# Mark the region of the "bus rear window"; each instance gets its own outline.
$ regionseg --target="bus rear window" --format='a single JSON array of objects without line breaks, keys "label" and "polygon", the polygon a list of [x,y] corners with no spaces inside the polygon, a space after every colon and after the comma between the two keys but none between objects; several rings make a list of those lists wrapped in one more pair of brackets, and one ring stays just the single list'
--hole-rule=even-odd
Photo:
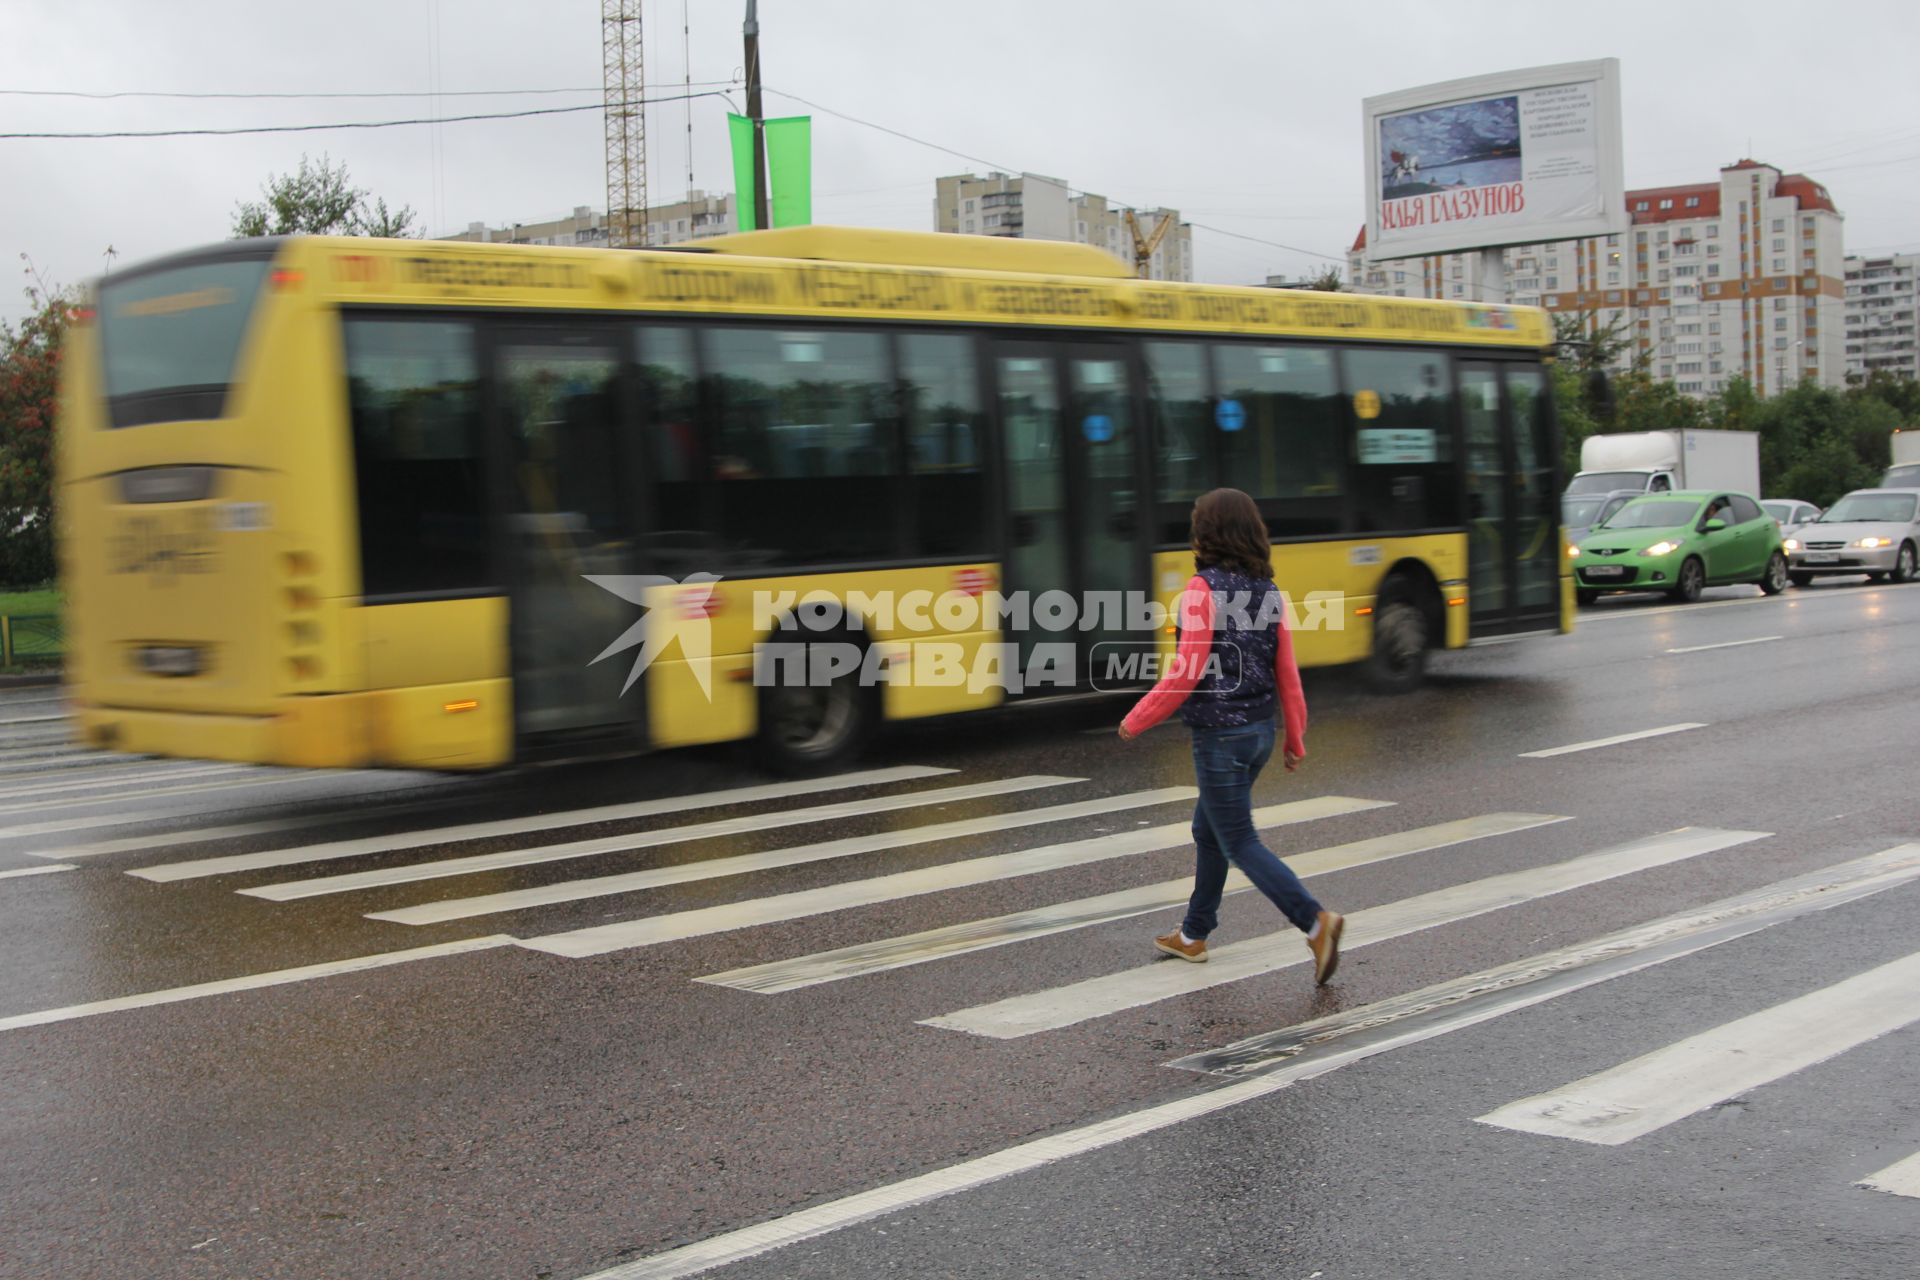
[{"label": "bus rear window", "polygon": [[112,427],[221,417],[249,317],[272,262],[265,259],[207,262],[106,280],[101,287],[99,309],[105,383]]}]

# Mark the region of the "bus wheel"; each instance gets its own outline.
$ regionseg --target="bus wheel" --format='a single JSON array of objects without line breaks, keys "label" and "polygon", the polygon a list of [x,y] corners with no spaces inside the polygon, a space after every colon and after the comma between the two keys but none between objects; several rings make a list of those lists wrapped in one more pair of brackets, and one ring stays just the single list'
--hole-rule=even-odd
[{"label": "bus wheel", "polygon": [[864,747],[879,718],[877,690],[861,684],[862,661],[850,670],[835,670],[845,664],[831,657],[849,642],[794,645],[799,658],[773,668],[780,678],[764,684],[760,692],[756,756],[765,769],[787,776],[803,776],[823,772],[856,757]]},{"label": "bus wheel", "polygon": [[1405,693],[1417,687],[1423,679],[1429,644],[1428,612],[1421,607],[1415,587],[1406,578],[1395,576],[1384,583],[1376,602],[1371,653],[1365,663],[1366,679],[1376,692],[1391,694]]}]

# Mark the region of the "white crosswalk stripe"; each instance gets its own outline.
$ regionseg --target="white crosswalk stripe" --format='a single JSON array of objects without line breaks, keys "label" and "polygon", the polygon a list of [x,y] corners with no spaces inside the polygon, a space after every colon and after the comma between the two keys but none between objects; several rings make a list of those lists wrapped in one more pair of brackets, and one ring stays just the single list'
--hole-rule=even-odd
[{"label": "white crosswalk stripe", "polygon": [[[523,941],[522,946],[568,956],[581,957],[745,928],[1080,865],[1173,847],[1187,832],[1189,824],[1181,823],[989,856],[816,889],[555,934]],[[1255,811],[1256,822],[1268,826],[1314,820],[1383,806],[1380,802],[1323,797]]]},{"label": "white crosswalk stripe", "polygon": [[47,864],[30,867],[0,870],[0,879],[24,878],[39,875],[73,870],[77,869],[77,864]]},{"label": "white crosswalk stripe", "polygon": [[424,904],[402,909],[369,913],[368,918],[420,925],[637,891],[666,885],[820,861],[1055,822],[1085,818],[1194,799],[1198,792],[1192,787],[1171,787],[1055,806],[980,817],[687,864],[565,882],[535,888]]},{"label": "white crosswalk stripe", "polygon": [[[1011,1039],[1053,1030],[1234,981],[1306,964],[1310,958],[1298,932],[1290,930],[1212,949],[1205,965],[1161,962],[922,1020],[924,1024],[999,1039]],[[1439,890],[1350,914],[1343,949],[1348,951],[1765,837],[1762,832],[1684,828],[1560,863],[1513,872]]]},{"label": "white crosswalk stripe", "polygon": [[[14,760],[7,756],[8,763],[0,764],[0,786],[8,787],[27,786],[36,778],[73,778],[90,774],[118,780],[144,772],[162,772],[176,763],[149,756],[112,754],[86,749],[76,748],[39,759]],[[238,764],[226,766],[237,770]]]},{"label": "white crosswalk stripe", "polygon": [[[130,872],[142,878],[163,882],[333,860],[374,853],[391,853],[472,840],[538,833],[605,822],[626,821],[709,808],[780,800],[818,793],[949,775],[955,770],[923,766],[902,766],[669,797],[510,819],[468,823],[407,833],[151,866]],[[165,844],[176,845],[286,829],[287,823],[263,823],[165,837]],[[48,855],[69,858],[141,847],[137,842],[115,841],[96,848],[57,850]]]},{"label": "white crosswalk stripe", "polygon": [[240,893],[275,901],[281,901],[615,853],[888,812],[942,805],[1086,782],[1084,778],[1048,775],[1032,775],[990,782],[865,798],[837,803],[712,820],[696,824],[560,844],[510,850],[243,889]]},{"label": "white crosswalk stripe", "polygon": [[[296,771],[262,769],[258,775],[233,779],[144,786],[132,789],[123,788],[104,795],[68,796],[53,800],[32,800],[0,805],[0,815],[39,813],[86,804],[103,804],[142,801],[161,797],[227,791],[242,788],[283,787],[287,785],[329,780],[334,776],[320,771]],[[31,834],[23,828],[0,828],[0,836]],[[110,821],[127,822],[126,815]]]},{"label": "white crosswalk stripe", "polygon": [[1553,1091],[1517,1101],[1478,1118],[1485,1125],[1603,1145],[1626,1143],[1920,1020],[1920,953],[1914,953],[1833,985],[1711,1029]]},{"label": "white crosswalk stripe", "polygon": [[[1192,891],[1191,875],[1168,881],[878,941],[858,943],[831,951],[737,969],[704,977],[698,981],[764,994],[773,994],[957,956],[1069,930],[1093,926],[1185,904]],[[1286,861],[1298,876],[1308,877],[1568,820],[1554,815],[1500,813],[1425,827],[1321,849],[1286,854]],[[1274,827],[1287,806],[1276,806],[1254,812],[1256,828]],[[1224,892],[1229,895],[1249,891],[1253,885],[1236,870],[1229,875]],[[1157,829],[1167,837],[1166,848],[1186,842],[1185,825]]]},{"label": "white crosswalk stripe", "polygon": [[1861,1180],[1857,1185],[1867,1188],[1907,1197],[1920,1198],[1920,1152]]},{"label": "white crosswalk stripe", "polygon": [[[130,783],[149,785],[242,772],[247,767],[229,764],[209,764],[195,765],[184,763],[168,767],[143,769],[137,772],[100,774],[94,770],[81,771],[96,776],[74,776],[75,770],[67,770],[54,777],[35,776],[23,779],[8,779],[0,784],[39,797],[62,793],[103,791],[125,788]],[[89,795],[85,796],[69,796],[59,803],[73,804],[119,797]]]}]

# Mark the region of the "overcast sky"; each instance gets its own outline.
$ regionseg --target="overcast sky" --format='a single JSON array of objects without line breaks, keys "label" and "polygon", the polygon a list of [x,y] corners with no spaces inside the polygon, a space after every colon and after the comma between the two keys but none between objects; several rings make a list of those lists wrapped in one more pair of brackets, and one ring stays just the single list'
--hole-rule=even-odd
[{"label": "overcast sky", "polygon": [[[1848,253],[1920,248],[1920,26],[1907,3],[1756,0],[1730,21],[1717,3],[1632,0],[1569,6],[1461,0],[1379,0],[1345,4],[1202,0],[768,0],[759,5],[768,115],[810,112],[785,92],[921,141],[914,142],[814,109],[815,221],[931,230],[934,178],[994,166],[1050,174],[1123,203],[1173,206],[1194,223],[1197,278],[1244,284],[1341,260],[1363,218],[1362,97],[1502,69],[1615,56],[1621,59],[1628,187],[1714,180],[1718,167],[1749,155],[1826,183],[1844,214]],[[0,0],[0,90],[229,93],[408,93],[572,89],[570,94],[269,100],[79,99],[0,94],[0,132],[306,125],[597,104],[601,62],[598,0]],[[588,110],[526,119],[277,135],[96,140],[0,140],[0,262],[17,271],[23,252],[56,283],[98,275],[111,245],[121,264],[227,236],[234,206],[307,153],[346,162],[359,186],[418,211],[427,234],[550,217],[606,201],[600,114]],[[719,88],[740,104],[742,0],[646,0],[648,97]],[[722,98],[655,106],[648,117],[649,194],[656,203],[687,188],[731,188]],[[18,318],[20,280],[0,284],[0,317]]]}]

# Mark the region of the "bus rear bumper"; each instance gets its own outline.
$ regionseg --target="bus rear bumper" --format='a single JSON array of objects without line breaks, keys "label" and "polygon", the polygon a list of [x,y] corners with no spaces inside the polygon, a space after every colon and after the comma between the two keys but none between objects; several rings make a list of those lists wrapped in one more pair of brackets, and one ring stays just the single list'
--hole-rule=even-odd
[{"label": "bus rear bumper", "polygon": [[510,683],[505,680],[285,698],[272,715],[235,715],[82,705],[72,714],[75,736],[82,745],[126,753],[312,768],[398,767],[438,770],[467,770],[497,767],[510,763],[513,749]]}]

